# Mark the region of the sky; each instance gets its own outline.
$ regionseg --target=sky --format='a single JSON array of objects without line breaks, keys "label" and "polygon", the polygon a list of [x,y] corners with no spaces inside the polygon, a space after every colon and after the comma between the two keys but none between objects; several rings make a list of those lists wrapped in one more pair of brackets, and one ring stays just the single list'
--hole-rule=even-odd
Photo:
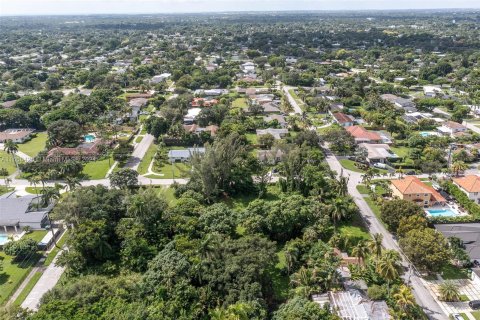
[{"label": "sky", "polygon": [[350,0],[0,0],[0,15],[57,15],[80,14],[127,14],[150,13],[176,13],[240,11],[280,11],[303,10],[363,10],[374,9],[378,10],[399,9],[426,9],[449,8],[480,8],[480,0]]}]

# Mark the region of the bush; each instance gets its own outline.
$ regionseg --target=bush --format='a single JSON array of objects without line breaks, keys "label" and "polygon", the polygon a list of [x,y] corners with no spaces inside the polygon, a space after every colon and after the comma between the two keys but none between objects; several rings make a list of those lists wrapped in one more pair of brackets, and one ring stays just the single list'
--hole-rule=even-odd
[{"label": "bush", "polygon": [[35,240],[31,239],[20,239],[22,240],[8,242],[4,245],[3,249],[5,253],[6,254],[10,256],[14,256],[17,258],[21,258],[26,257],[37,252],[37,243]]},{"label": "bush", "polygon": [[386,225],[389,231],[396,233],[401,219],[406,217],[415,216],[413,215],[421,216],[421,217],[426,215],[422,208],[418,205],[412,202],[405,200],[396,199],[384,202],[381,208],[381,218]]},{"label": "bush", "polygon": [[372,300],[382,300],[386,299],[387,295],[387,292],[383,286],[375,285],[373,285],[368,288],[367,293],[368,297]]}]

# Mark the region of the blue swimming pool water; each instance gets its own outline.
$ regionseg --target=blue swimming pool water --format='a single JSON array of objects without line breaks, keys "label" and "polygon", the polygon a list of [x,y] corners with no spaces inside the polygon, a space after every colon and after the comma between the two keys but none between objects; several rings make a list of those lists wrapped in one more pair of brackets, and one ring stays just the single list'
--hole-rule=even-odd
[{"label": "blue swimming pool water", "polygon": [[432,135],[432,133],[428,132],[420,132],[420,135],[423,137],[427,137]]},{"label": "blue swimming pool water", "polygon": [[95,141],[95,136],[93,135],[85,135],[84,138],[85,142],[90,143]]},{"label": "blue swimming pool water", "polygon": [[0,245],[2,245],[6,243],[8,239],[8,236],[3,234],[0,234]]},{"label": "blue swimming pool water", "polygon": [[436,217],[440,216],[444,216],[448,217],[457,216],[457,213],[451,209],[447,208],[445,209],[427,209],[426,211],[432,216]]}]

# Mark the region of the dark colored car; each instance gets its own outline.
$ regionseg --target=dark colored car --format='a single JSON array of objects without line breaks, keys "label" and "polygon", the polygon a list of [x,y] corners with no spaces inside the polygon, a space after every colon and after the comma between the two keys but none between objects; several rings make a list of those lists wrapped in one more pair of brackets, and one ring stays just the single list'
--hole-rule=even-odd
[{"label": "dark colored car", "polygon": [[480,309],[480,300],[473,300],[469,302],[469,306],[473,309],[475,310]]}]

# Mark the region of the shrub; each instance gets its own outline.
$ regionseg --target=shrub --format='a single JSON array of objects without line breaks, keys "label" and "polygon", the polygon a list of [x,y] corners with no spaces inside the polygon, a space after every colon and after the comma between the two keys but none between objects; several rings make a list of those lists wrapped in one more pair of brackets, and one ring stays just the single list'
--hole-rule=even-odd
[{"label": "shrub", "polygon": [[368,288],[367,293],[368,297],[372,300],[384,300],[387,296],[387,292],[383,286],[375,285],[373,285]]},{"label": "shrub", "polygon": [[16,241],[12,241],[5,244],[3,249],[5,253],[6,254],[10,256],[14,256],[17,258],[23,258],[35,253],[37,250],[37,243],[35,240],[31,239],[23,239]]}]

